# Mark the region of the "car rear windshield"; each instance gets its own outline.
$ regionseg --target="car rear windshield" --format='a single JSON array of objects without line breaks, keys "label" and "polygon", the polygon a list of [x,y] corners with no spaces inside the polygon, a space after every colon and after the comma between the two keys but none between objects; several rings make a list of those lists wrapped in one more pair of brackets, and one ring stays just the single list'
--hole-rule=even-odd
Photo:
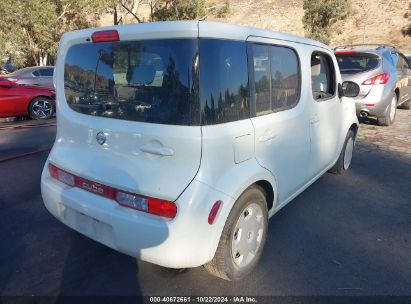
[{"label": "car rear windshield", "polygon": [[337,52],[336,56],[339,67],[342,74],[352,74],[365,72],[374,69],[378,67],[380,60],[378,55],[374,54],[367,53],[345,54],[338,54]]},{"label": "car rear windshield", "polygon": [[75,111],[89,115],[144,122],[177,125],[200,125],[200,105],[198,91],[198,39],[167,39],[161,40],[91,43],[75,45],[69,49],[66,57],[64,75],[65,96],[69,106]]}]

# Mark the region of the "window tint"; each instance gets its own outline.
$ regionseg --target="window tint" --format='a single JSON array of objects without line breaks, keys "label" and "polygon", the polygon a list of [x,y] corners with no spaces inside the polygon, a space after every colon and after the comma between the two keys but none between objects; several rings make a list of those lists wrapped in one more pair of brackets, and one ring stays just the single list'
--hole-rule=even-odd
[{"label": "window tint", "polygon": [[383,56],[385,59],[386,60],[392,65],[394,65],[393,59],[391,55],[391,52],[389,51],[387,51],[383,53]]},{"label": "window tint", "polygon": [[295,106],[298,103],[300,92],[299,62],[296,53],[290,48],[278,46],[272,46],[256,44],[252,44],[252,51],[254,72],[255,90],[256,112],[257,116],[288,109]]},{"label": "window tint", "polygon": [[254,73],[255,89],[256,111],[259,115],[263,115],[271,112],[271,84],[270,61],[270,53],[269,46],[261,45],[253,45],[253,51]]},{"label": "window tint", "polygon": [[400,69],[409,68],[408,62],[406,58],[401,54],[399,54],[399,59],[398,68]]},{"label": "window tint", "polygon": [[348,55],[343,54],[339,55],[338,53],[336,56],[339,67],[342,74],[352,74],[359,73],[371,70],[377,68],[379,65],[379,56],[375,54],[368,54],[362,53],[364,54],[354,54],[356,55],[346,54]]},{"label": "window tint", "polygon": [[65,85],[65,93],[68,104],[73,110],[85,114],[120,119],[153,123],[180,125],[199,125],[200,117],[198,94],[198,78],[196,74],[197,40],[181,39],[169,39],[167,40],[156,40],[121,42],[113,42],[75,45],[69,49],[66,58],[64,75]]},{"label": "window tint", "polygon": [[394,50],[391,54],[392,59],[393,63],[394,66],[396,67],[398,65],[399,57],[398,53],[395,51]]},{"label": "window tint", "polygon": [[40,76],[47,77],[52,77],[53,75],[53,70],[52,68],[48,68],[46,69],[41,69],[39,70]]},{"label": "window tint", "polygon": [[273,46],[271,49],[271,67],[272,89],[272,110],[277,111],[293,107],[298,103],[300,92],[300,86],[299,63],[296,53],[293,50],[289,48]]},{"label": "window tint", "polygon": [[32,72],[33,75],[37,77],[41,75],[40,74],[39,70],[36,70]]},{"label": "window tint", "polygon": [[206,125],[222,123],[244,119],[249,117],[248,98],[248,75],[246,51],[246,46],[244,42],[226,40],[208,39],[200,39],[200,77],[201,89],[200,89],[202,116],[202,124]]},{"label": "window tint", "polygon": [[331,59],[328,55],[321,53],[313,53],[311,60],[311,74],[312,90],[314,99],[319,100],[328,98],[332,97],[335,93],[335,86],[336,88],[334,66]]}]

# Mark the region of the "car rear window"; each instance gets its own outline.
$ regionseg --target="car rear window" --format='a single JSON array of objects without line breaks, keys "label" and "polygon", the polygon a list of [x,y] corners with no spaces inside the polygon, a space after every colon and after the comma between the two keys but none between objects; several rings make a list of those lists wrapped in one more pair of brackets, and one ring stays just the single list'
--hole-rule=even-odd
[{"label": "car rear window", "polygon": [[352,74],[365,72],[377,68],[379,65],[380,59],[378,55],[374,54],[367,53],[345,54],[337,54],[336,55],[341,74]]},{"label": "car rear window", "polygon": [[83,114],[135,121],[164,124],[179,125],[200,125],[200,106],[198,94],[197,57],[198,43],[196,39],[168,39],[160,40],[91,43],[75,45],[69,49],[65,60],[64,81],[66,101],[73,110]]}]

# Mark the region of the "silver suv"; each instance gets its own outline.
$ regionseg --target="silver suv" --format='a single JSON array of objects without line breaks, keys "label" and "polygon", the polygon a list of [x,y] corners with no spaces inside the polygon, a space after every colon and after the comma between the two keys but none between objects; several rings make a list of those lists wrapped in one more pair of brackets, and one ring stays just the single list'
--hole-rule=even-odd
[{"label": "silver suv", "polygon": [[370,45],[359,45],[341,46],[334,49],[337,60],[342,76],[343,81],[352,81],[357,83],[361,89],[359,95],[355,98],[357,115],[362,118],[370,116],[376,117],[379,125],[388,126],[394,123],[397,107],[408,109],[410,108],[411,88],[411,68],[407,58],[394,47],[385,45]]}]

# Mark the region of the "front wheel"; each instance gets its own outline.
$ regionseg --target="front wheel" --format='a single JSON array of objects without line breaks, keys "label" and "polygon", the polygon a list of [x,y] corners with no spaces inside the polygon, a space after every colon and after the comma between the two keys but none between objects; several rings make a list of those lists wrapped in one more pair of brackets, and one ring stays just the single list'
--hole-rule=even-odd
[{"label": "front wheel", "polygon": [[254,269],[260,258],[264,247],[267,234],[268,224],[268,212],[265,194],[263,189],[257,186],[253,186],[249,188],[239,197],[231,211],[225,224],[214,258],[203,267],[211,274],[226,280],[238,280],[244,277]]},{"label": "front wheel", "polygon": [[354,150],[355,138],[354,132],[351,130],[349,130],[346,137],[343,148],[335,165],[328,171],[335,174],[342,174],[342,172],[348,170],[351,164],[353,154]]},{"label": "front wheel", "polygon": [[29,107],[29,114],[32,119],[37,120],[45,120],[51,118],[54,112],[54,107],[53,103],[49,98],[43,97],[37,97],[32,100]]}]

